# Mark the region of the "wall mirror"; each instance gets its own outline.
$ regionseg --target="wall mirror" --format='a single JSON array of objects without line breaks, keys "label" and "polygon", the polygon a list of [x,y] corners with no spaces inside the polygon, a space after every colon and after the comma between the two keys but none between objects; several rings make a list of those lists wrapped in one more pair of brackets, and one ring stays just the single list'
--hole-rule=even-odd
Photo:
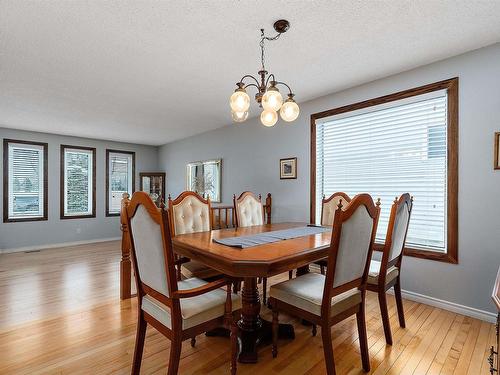
[{"label": "wall mirror", "polygon": [[154,202],[159,206],[163,202],[165,202],[165,173],[161,172],[145,172],[140,174],[140,190],[148,193]]},{"label": "wall mirror", "polygon": [[187,164],[187,184],[186,189],[197,193],[202,196],[210,197],[211,201],[217,203],[221,203],[221,183],[222,163],[222,159],[217,159],[215,160],[211,160],[192,162]]}]

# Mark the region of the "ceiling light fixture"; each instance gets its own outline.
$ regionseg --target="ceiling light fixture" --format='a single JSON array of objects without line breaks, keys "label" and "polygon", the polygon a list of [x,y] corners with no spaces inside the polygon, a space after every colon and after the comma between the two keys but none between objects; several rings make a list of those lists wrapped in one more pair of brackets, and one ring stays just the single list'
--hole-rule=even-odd
[{"label": "ceiling light fixture", "polygon": [[[264,29],[261,29],[261,38],[260,42],[261,54],[261,69],[258,73],[259,79],[251,75],[246,75],[236,84],[237,88],[230,98],[230,105],[232,113],[232,119],[236,122],[244,122],[248,117],[248,112],[250,105],[250,98],[246,91],[247,87],[255,87],[257,91],[255,99],[263,110],[260,117],[262,124],[268,127],[274,126],[278,119],[278,110],[282,119],[287,122],[291,122],[297,119],[300,110],[294,99],[294,95],[289,85],[283,82],[278,82],[273,74],[269,74],[265,67],[265,41],[272,41],[276,40],[289,29],[290,25],[287,20],[279,20],[274,23],[274,29],[278,34],[273,37],[267,37],[264,33]],[[283,103],[283,98],[277,86],[284,85],[288,90],[288,97]],[[250,79],[250,83],[244,83],[244,79]]]}]

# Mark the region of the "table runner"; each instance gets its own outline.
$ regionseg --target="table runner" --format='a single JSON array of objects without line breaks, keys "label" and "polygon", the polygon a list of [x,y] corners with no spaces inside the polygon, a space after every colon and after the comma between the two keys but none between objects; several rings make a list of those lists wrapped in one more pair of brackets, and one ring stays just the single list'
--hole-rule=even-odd
[{"label": "table runner", "polygon": [[243,249],[246,248],[279,241],[289,239],[321,233],[331,230],[329,227],[313,226],[308,226],[304,227],[300,227],[288,229],[266,232],[245,236],[233,237],[217,239],[213,239],[214,242],[224,245]]}]

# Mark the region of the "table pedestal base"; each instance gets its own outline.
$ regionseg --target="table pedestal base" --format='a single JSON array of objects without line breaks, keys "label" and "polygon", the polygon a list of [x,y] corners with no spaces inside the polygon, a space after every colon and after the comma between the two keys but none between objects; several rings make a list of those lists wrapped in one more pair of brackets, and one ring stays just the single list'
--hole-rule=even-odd
[{"label": "table pedestal base", "polygon": [[[266,320],[259,319],[260,325],[258,328],[250,331],[242,329],[240,325],[240,341],[241,349],[238,360],[242,363],[258,363],[258,354],[257,354],[259,346],[264,346],[272,343],[272,323]],[[279,324],[278,333],[278,337],[281,339],[295,339],[294,327],[290,324]]]}]

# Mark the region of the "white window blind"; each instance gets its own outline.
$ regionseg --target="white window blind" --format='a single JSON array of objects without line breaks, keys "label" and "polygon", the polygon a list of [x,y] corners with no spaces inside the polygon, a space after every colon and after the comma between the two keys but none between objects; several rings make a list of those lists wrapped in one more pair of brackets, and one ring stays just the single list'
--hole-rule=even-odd
[{"label": "white window blind", "polygon": [[64,216],[80,216],[93,214],[93,150],[66,148],[64,150],[64,166],[65,170],[64,175]]},{"label": "white window blind", "polygon": [[320,222],[321,200],[323,195],[328,196],[337,191],[342,191],[351,196],[364,192],[369,193],[375,198],[381,197],[382,203],[376,241],[383,242],[386,234],[391,205],[395,197],[407,191],[414,196],[414,205],[407,240],[407,246],[446,253],[447,204],[447,95],[445,91],[441,91],[350,112],[324,119],[317,124],[316,187],[316,222]]},{"label": "white window blind", "polygon": [[109,188],[108,192],[109,196],[108,199],[109,205],[108,209],[109,213],[120,213],[122,196],[126,192],[132,195],[133,189],[132,183],[133,179],[132,172],[133,157],[132,154],[127,153],[109,152],[109,164],[108,168],[109,174],[108,178]]},{"label": "white window blind", "polygon": [[8,219],[23,219],[44,217],[44,146],[32,144],[8,143],[8,150]]}]

